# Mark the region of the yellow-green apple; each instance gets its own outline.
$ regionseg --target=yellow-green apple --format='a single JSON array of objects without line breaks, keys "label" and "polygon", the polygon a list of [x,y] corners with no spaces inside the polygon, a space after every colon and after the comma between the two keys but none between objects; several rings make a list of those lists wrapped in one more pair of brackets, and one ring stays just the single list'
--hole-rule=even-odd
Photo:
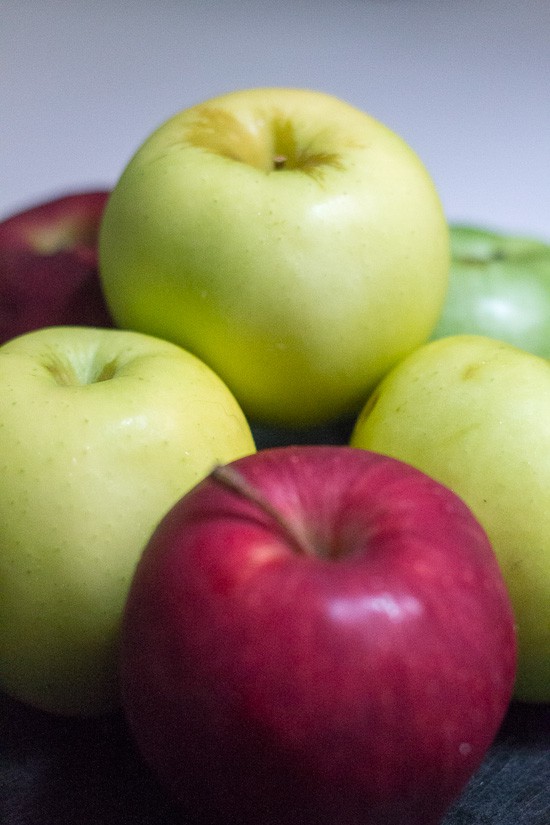
[{"label": "yellow-green apple", "polygon": [[519,655],[516,697],[535,702],[550,701],[550,510],[547,503],[550,486],[550,367],[548,361],[502,342],[481,336],[460,335],[443,338],[420,348],[389,373],[370,398],[356,424],[351,441],[354,446],[375,450],[407,461],[453,489],[469,505],[486,530],[497,555],[513,602],[518,626]]},{"label": "yellow-green apple", "polygon": [[251,420],[293,426],[313,425],[358,411],[369,388],[398,360],[429,338],[441,310],[446,292],[449,260],[448,229],[434,183],[416,153],[394,132],[352,105],[324,93],[301,89],[257,88],[232,93],[208,100],[178,113],[149,135],[125,168],[106,206],[99,241],[100,275],[108,304],[117,324],[170,339],[196,353],[224,379]]},{"label": "yellow-green apple", "polygon": [[185,809],[209,823],[253,825],[435,825],[480,763],[498,729],[510,699],[515,672],[515,633],[512,609],[497,561],[484,531],[460,498],[428,476],[398,461],[345,446],[314,446],[266,449],[217,469],[172,507],[153,534],[136,569],[123,616],[120,653],[121,697],[129,725],[144,759]]},{"label": "yellow-green apple", "polygon": [[106,189],[68,194],[43,202],[10,216],[0,223],[0,344],[18,335],[41,327],[59,325],[87,325],[105,327],[114,326],[104,300],[97,270],[97,239],[100,222],[109,193]]},{"label": "yellow-green apple", "polygon": [[505,341],[544,357],[550,357],[550,245],[536,239],[487,230],[479,227],[463,225],[450,225],[451,259],[449,288],[441,316],[432,335],[434,339],[455,334],[479,334]]},{"label": "yellow-green apple", "polygon": [[17,698],[49,711],[67,714],[92,714],[107,710],[117,704],[116,649],[120,615],[136,560],[158,521],[177,499],[212,469],[213,465],[254,451],[250,430],[237,403],[221,380],[203,363],[176,345],[138,333],[100,328],[52,327],[19,336],[0,347],[0,647],[0,688]]}]

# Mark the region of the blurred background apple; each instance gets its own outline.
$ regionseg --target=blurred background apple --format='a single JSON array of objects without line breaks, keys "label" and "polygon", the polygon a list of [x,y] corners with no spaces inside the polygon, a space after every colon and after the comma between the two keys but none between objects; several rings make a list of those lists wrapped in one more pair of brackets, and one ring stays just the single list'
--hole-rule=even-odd
[{"label": "blurred background apple", "polygon": [[111,327],[113,322],[103,296],[98,274],[98,232],[109,193],[105,190],[73,192],[40,201],[10,216],[0,223],[0,343],[20,334],[45,326],[64,325],[84,325]]},{"label": "blurred background apple", "polygon": [[550,245],[531,237],[523,237],[475,226],[450,225],[451,265],[449,275],[449,287],[441,316],[432,335],[434,339],[450,335],[463,333],[484,335],[508,342],[542,357],[550,357]]}]

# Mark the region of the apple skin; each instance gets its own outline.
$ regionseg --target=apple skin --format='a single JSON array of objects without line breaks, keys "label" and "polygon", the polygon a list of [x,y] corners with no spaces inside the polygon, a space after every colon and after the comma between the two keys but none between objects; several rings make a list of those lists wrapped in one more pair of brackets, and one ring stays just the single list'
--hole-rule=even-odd
[{"label": "apple skin", "polygon": [[505,341],[542,357],[550,357],[550,245],[533,238],[517,236],[473,226],[450,224],[451,256],[449,287],[442,313],[431,337],[435,339],[456,334],[479,334]]},{"label": "apple skin", "polygon": [[[344,446],[302,446],[265,449],[230,465],[292,525],[288,532],[264,509],[210,475],[176,504],[156,529],[137,566],[124,612],[120,660],[122,702],[131,731],[146,762],[189,812],[201,810],[201,822],[270,825],[435,825],[480,763],[496,733],[510,700],[515,672],[515,632],[511,606],[496,559],[483,530],[460,499],[427,476],[397,461]],[[290,536],[304,536],[314,552],[298,551]]]},{"label": "apple skin", "polygon": [[97,269],[97,240],[100,223],[109,193],[106,189],[63,195],[36,205],[11,216],[0,223],[0,343],[32,330],[55,325],[86,325],[112,328],[113,321],[104,300]]},{"label": "apple skin", "polygon": [[509,345],[481,336],[460,335],[441,339],[420,348],[388,374],[366,404],[352,432],[351,445],[378,451],[409,462],[454,490],[470,507],[487,532],[505,577],[517,618],[519,654],[515,697],[532,702],[550,702],[550,511],[547,503],[550,484],[550,368],[548,361]]},{"label": "apple skin", "polygon": [[117,642],[120,618],[136,560],[158,521],[182,494],[209,472],[214,464],[254,451],[251,433],[233,396],[208,367],[175,345],[136,333],[111,329],[51,327],[10,340],[0,350],[0,689],[23,701],[49,712],[80,715],[103,713],[118,705]]},{"label": "apple skin", "polygon": [[398,360],[429,338],[441,311],[447,287],[449,256],[448,228],[433,181],[415,153],[398,135],[365,113],[330,95],[303,89],[259,88],[230,93],[191,107],[175,115],[148,136],[124,170],[109,199],[101,227],[99,247],[100,275],[107,302],[117,324],[176,341],[208,363],[232,389],[249,420],[285,426],[312,426],[358,412],[369,388]]}]

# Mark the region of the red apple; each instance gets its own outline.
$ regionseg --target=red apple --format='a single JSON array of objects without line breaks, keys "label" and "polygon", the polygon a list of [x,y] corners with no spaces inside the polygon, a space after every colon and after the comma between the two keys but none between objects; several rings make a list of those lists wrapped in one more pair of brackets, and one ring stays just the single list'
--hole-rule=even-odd
[{"label": "red apple", "polygon": [[180,802],[204,822],[246,825],[435,825],[481,762],[497,731],[511,697],[515,671],[516,641],[510,600],[488,538],[468,508],[450,490],[410,466],[387,457],[344,446],[299,446],[268,449],[216,470],[175,505],[156,530],[141,559],[131,587],[124,616],[120,668],[122,698],[129,725],[143,757]]},{"label": "red apple", "polygon": [[101,190],[69,194],[40,204],[13,215],[0,223],[0,344],[19,334],[46,326],[65,325],[114,326],[104,301],[97,270],[97,238],[100,223],[109,192]]}]

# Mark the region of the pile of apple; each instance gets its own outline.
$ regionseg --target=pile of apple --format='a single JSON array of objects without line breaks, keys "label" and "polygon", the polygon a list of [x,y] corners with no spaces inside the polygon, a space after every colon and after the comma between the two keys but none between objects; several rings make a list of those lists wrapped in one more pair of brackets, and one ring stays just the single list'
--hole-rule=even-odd
[{"label": "pile of apple", "polygon": [[[477,768],[498,731],[511,698],[550,701],[550,368],[546,360],[550,338],[550,249],[543,244],[454,226],[449,230],[435,187],[421,161],[400,137],[366,114],[329,95],[294,89],[253,89],[209,100],[177,114],[148,137],[127,165],[113,191],[73,194],[11,217],[0,229],[0,688],[49,713],[100,714],[122,705],[140,753],[181,805],[211,823],[383,825],[436,825]],[[292,429],[355,420],[350,444],[286,446]],[[253,434],[255,425],[278,426],[282,446],[256,451]]]}]

